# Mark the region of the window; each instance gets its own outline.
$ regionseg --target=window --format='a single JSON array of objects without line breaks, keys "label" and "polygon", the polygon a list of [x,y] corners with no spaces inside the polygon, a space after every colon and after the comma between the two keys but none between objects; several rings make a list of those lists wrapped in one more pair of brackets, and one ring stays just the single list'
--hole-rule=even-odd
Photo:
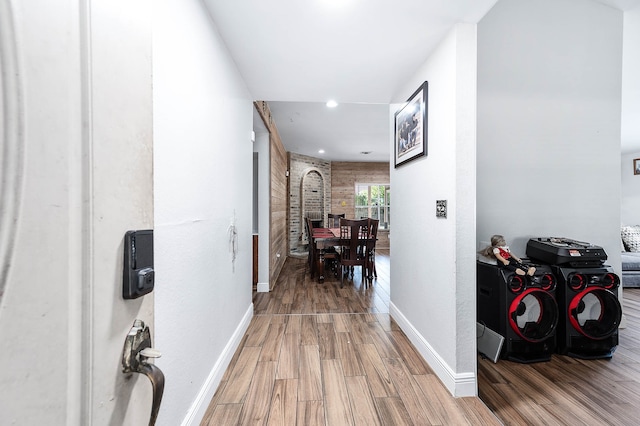
[{"label": "window", "polygon": [[355,200],[355,218],[368,218],[379,219],[379,229],[383,229],[388,230],[390,222],[390,185],[386,184],[365,184],[357,183],[355,190],[356,195]]}]

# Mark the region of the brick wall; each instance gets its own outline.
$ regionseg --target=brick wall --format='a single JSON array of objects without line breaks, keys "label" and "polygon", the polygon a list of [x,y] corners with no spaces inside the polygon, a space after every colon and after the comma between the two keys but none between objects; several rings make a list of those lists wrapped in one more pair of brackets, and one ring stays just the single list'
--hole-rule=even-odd
[{"label": "brick wall", "polygon": [[302,219],[303,215],[308,212],[312,215],[319,214],[324,223],[331,206],[331,162],[294,153],[289,153],[290,189],[289,196],[290,200],[289,215],[289,244],[290,252],[294,253],[306,251],[307,242]]}]

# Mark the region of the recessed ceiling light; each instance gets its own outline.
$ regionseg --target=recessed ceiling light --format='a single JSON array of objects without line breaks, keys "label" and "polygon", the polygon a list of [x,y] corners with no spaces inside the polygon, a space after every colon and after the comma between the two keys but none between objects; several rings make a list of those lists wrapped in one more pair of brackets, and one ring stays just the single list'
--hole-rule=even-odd
[{"label": "recessed ceiling light", "polygon": [[329,100],[326,104],[326,106],[330,108],[334,108],[338,106],[338,103],[334,100]]},{"label": "recessed ceiling light", "polygon": [[351,6],[353,2],[350,0],[323,0],[322,2],[327,8],[339,10],[342,9],[346,9]]},{"label": "recessed ceiling light", "polygon": [[321,149],[317,152],[320,154],[324,154],[325,152],[325,150]]}]

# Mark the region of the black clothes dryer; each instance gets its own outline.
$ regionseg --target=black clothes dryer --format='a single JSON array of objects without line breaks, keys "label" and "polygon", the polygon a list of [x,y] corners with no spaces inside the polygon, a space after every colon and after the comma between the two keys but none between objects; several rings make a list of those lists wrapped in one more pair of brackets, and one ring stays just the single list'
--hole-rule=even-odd
[{"label": "black clothes dryer", "polygon": [[536,264],[536,272],[533,277],[521,276],[492,264],[477,261],[477,321],[503,336],[505,340],[502,349],[501,358],[523,363],[529,363],[549,360],[556,347],[556,331],[559,315],[558,307],[555,298],[556,279],[550,267]]},{"label": "black clothes dryer", "polygon": [[585,359],[611,358],[618,344],[618,329],[622,315],[622,309],[616,293],[620,283],[620,279],[608,265],[598,268],[575,268],[554,266],[553,269],[559,281],[556,293],[557,301],[562,313],[557,332],[557,349],[558,353]]}]

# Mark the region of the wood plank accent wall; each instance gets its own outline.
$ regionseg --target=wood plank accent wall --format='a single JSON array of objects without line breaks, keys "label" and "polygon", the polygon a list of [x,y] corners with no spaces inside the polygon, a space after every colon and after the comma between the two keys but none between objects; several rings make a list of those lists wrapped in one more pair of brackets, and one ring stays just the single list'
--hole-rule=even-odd
[{"label": "wood plank accent wall", "polygon": [[288,165],[287,154],[281,140],[275,123],[272,118],[268,104],[264,101],[257,101],[253,103],[270,134],[270,232],[269,238],[270,244],[270,255],[269,286],[273,287],[284,265],[288,252],[288,212],[287,203],[289,191],[286,173]]},{"label": "wood plank accent wall", "polygon": [[[355,218],[355,183],[380,184],[390,184],[390,162],[331,162],[331,212],[339,214],[345,213],[347,217]],[[389,248],[388,231],[379,231],[377,246],[379,248]]]}]

